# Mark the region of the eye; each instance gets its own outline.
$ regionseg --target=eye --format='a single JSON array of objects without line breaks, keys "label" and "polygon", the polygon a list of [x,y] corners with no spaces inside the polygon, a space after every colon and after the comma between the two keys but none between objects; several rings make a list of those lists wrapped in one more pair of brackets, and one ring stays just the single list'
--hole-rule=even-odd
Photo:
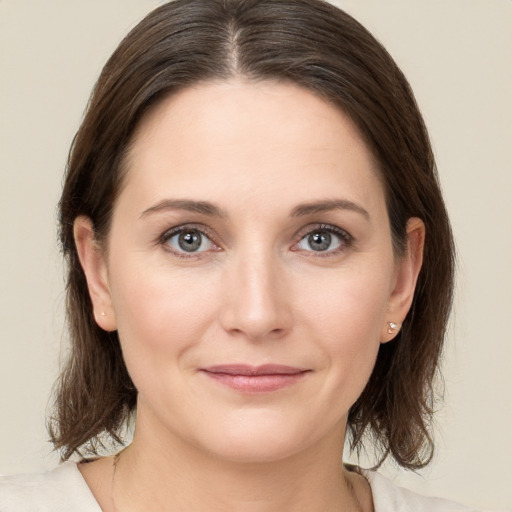
[{"label": "eye", "polygon": [[309,231],[295,246],[296,250],[330,253],[335,253],[343,249],[352,242],[349,234],[342,230],[333,226],[323,226]]},{"label": "eye", "polygon": [[203,252],[217,248],[214,243],[210,240],[206,234],[197,228],[184,227],[182,228],[178,228],[164,235],[164,243],[170,247],[174,252],[181,253],[196,253]]}]

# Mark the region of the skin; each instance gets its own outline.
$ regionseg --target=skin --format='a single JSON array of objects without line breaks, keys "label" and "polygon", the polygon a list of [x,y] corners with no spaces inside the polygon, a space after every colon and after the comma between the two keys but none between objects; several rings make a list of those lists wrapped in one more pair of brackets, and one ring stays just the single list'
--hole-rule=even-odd
[{"label": "skin", "polygon": [[[118,330],[127,367],[139,393],[134,441],[120,456],[112,487],[113,465],[109,458],[81,466],[81,471],[103,510],[284,511],[373,510],[371,492],[365,478],[342,468],[342,455],[348,411],[362,391],[372,371],[380,344],[391,341],[387,321],[402,323],[410,306],[421,262],[424,228],[419,218],[408,221],[408,249],[401,259],[393,253],[383,187],[373,158],[353,123],[338,109],[304,89],[291,84],[237,80],[198,84],[166,99],[144,117],[137,129],[127,162],[127,177],[114,209],[107,247],[98,247],[88,218],[77,218],[74,235],[87,280],[97,322],[105,330]],[[248,393],[225,386],[201,371],[212,364],[284,364],[306,370],[304,377],[288,387],[265,393]],[[206,233],[199,251],[188,253],[180,248],[177,228],[184,225]],[[313,250],[310,233],[332,236],[328,249]],[[189,202],[207,202],[220,211],[207,211]]]}]

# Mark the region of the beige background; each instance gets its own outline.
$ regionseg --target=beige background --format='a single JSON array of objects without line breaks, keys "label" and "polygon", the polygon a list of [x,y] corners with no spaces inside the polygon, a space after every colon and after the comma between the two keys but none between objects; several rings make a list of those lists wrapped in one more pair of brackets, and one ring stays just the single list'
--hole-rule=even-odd
[{"label": "beige background", "polygon": [[[424,493],[441,495],[477,506],[512,510],[512,375],[512,335],[509,327],[512,311],[512,0],[341,0],[336,2],[365,24],[389,49],[410,79],[430,129],[459,251],[458,294],[445,361],[446,400],[438,415],[437,455],[432,465],[417,477],[387,466],[384,471],[406,485]],[[103,64],[122,36],[147,12],[161,2],[145,0],[0,0],[0,388],[0,473],[25,472],[51,467],[57,461],[45,439],[45,407],[58,367],[58,355],[63,336],[63,290],[60,259],[56,242],[55,211],[68,147],[77,128],[91,88]]]}]

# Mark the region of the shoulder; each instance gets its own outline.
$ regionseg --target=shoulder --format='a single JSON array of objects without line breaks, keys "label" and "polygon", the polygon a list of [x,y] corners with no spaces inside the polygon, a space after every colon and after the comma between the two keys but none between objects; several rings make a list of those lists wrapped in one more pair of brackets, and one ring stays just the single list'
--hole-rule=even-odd
[{"label": "shoulder", "polygon": [[67,462],[46,473],[26,475],[0,476],[0,512],[70,512],[101,512],[100,508],[81,475],[75,463]]},{"label": "shoulder", "polygon": [[479,512],[486,512],[482,510],[465,506],[451,501],[440,498],[423,496],[404,488],[400,487],[382,475],[376,472],[363,470],[362,472],[369,482],[372,490],[375,512]]}]

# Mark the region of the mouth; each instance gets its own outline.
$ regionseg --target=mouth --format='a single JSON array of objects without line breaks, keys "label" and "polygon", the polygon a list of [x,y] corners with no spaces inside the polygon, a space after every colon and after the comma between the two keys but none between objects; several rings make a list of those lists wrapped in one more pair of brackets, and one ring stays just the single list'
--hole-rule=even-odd
[{"label": "mouth", "polygon": [[299,382],[305,375],[312,370],[284,365],[270,364],[255,366],[240,364],[231,364],[229,365],[220,365],[212,366],[201,369],[204,374],[213,380],[238,392],[253,394],[262,393],[267,393],[279,390]]}]

